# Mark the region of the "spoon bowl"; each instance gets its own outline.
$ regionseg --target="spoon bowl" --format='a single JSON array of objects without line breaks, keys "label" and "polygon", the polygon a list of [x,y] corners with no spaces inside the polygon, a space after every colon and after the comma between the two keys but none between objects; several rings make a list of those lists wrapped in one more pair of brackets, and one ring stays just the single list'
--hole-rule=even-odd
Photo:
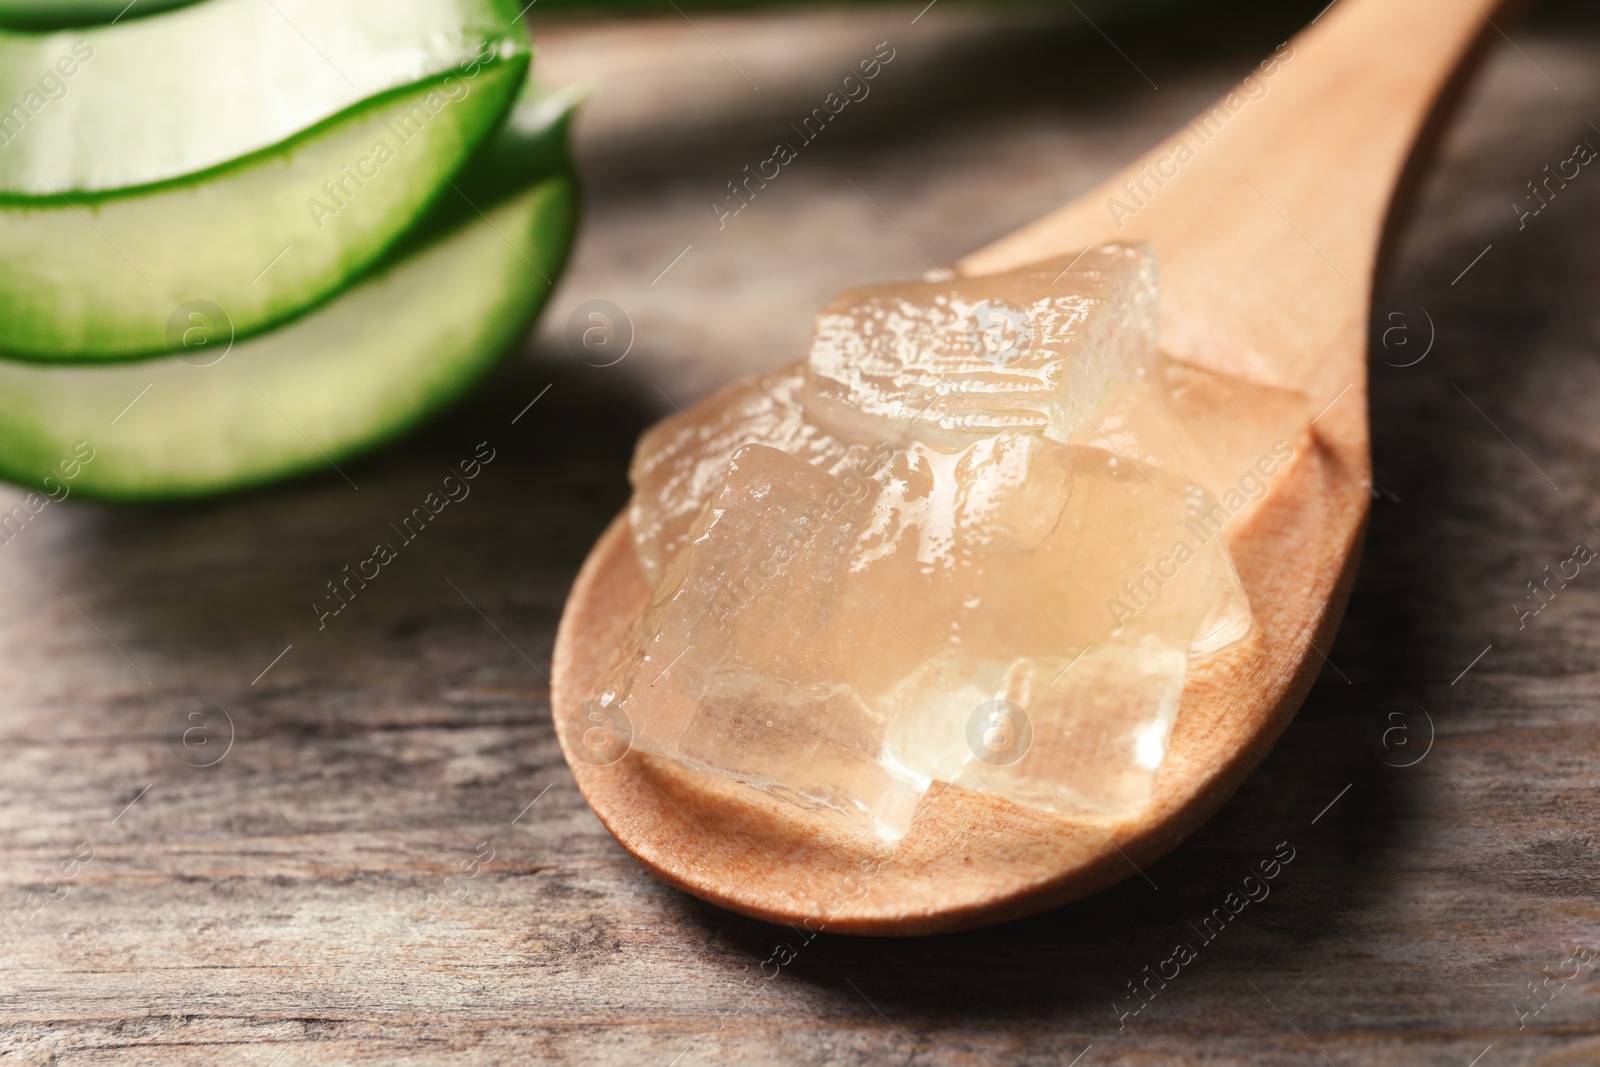
[{"label": "spoon bowl", "polygon": [[762,919],[855,934],[908,935],[958,930],[1038,912],[1137,876],[1210,817],[1266,755],[1322,670],[1353,581],[1371,490],[1365,375],[1370,297],[1382,250],[1411,182],[1499,7],[1489,0],[1341,0],[1255,69],[1235,90],[1139,160],[1084,197],[959,261],[962,274],[992,274],[1110,241],[1148,241],[1161,263],[1161,332],[1164,350],[1206,367],[1306,393],[1316,417],[1260,505],[1226,532],[1257,623],[1248,641],[1192,664],[1151,804],[1131,819],[1070,818],[938,783],[928,791],[909,834],[893,849],[743,785],[635,751],[604,765],[588,762],[576,716],[649,598],[623,515],[605,531],[580,572],[563,615],[553,657],[552,707],[557,731],[579,787],[604,824],[633,855],[665,881],[721,906]]}]

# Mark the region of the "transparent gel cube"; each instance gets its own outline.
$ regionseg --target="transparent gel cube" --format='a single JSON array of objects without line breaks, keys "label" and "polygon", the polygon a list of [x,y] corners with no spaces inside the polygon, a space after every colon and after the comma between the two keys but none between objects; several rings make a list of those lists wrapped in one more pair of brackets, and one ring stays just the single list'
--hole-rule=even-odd
[{"label": "transparent gel cube", "polygon": [[746,783],[891,841],[904,835],[930,782],[946,781],[1028,806],[1093,818],[1130,816],[1147,804],[1172,728],[1190,659],[1234,644],[1251,630],[1250,608],[1223,538],[1223,527],[1260,497],[1302,444],[1304,398],[1165,358],[1155,347],[1155,261],[1145,247],[1113,245],[1003,275],[852,290],[821,313],[807,361],[738,383],[645,434],[635,454],[630,522],[652,599],[595,698],[628,711],[639,747]]}]

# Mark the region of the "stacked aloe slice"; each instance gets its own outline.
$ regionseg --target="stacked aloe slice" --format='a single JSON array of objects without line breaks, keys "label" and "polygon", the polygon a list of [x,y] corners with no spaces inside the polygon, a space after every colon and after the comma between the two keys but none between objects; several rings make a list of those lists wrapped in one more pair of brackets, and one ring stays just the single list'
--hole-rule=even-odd
[{"label": "stacked aloe slice", "polygon": [[575,221],[576,195],[566,143],[570,98],[540,94],[528,74],[532,48],[514,5],[493,0],[202,0],[144,17],[50,32],[0,32],[0,477],[38,486],[86,442],[95,458],[77,472],[72,490],[108,498],[145,499],[197,495],[249,485],[328,464],[392,436],[459,393],[496,360],[540,308],[565,258]]}]

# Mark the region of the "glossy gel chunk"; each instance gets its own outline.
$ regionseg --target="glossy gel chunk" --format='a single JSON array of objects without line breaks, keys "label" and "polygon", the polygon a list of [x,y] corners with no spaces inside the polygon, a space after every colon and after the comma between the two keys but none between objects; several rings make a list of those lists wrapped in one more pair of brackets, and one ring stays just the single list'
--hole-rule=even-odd
[{"label": "glossy gel chunk", "polygon": [[1221,531],[1242,508],[1222,503],[1257,453],[1285,463],[1305,417],[1294,395],[1169,361],[1155,350],[1155,265],[1144,248],[1110,245],[1076,258],[995,277],[858,290],[839,297],[820,317],[807,362],[730,385],[687,418],[669,419],[644,435],[635,458],[630,522],[653,597],[595,698],[629,714],[636,746],[848,820],[885,841],[903,837],[929,784],[940,780],[1075,817],[1118,818],[1147,805],[1177,711],[1190,658],[1233,644],[1250,632],[1251,614]]},{"label": "glossy gel chunk", "polygon": [[807,420],[844,438],[867,441],[907,436],[936,447],[955,449],[996,433],[1037,433],[1062,442],[1102,407],[1118,389],[1138,379],[1155,357],[1155,262],[1144,246],[1113,245],[1091,250],[1078,258],[1001,275],[857,289],[840,295],[817,317],[802,396]]}]

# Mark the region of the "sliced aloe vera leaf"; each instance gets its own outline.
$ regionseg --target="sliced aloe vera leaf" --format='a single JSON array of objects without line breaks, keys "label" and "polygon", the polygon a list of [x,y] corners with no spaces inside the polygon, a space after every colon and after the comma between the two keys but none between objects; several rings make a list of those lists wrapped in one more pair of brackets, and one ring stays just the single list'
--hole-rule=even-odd
[{"label": "sliced aloe vera leaf", "polygon": [[532,48],[509,0],[210,0],[149,17],[54,34],[0,33],[0,198],[112,192],[190,176],[270,148],[377,95],[447,74],[470,79],[485,63],[528,55]]},{"label": "sliced aloe vera leaf", "polygon": [[33,365],[0,361],[0,476],[50,492],[129,500],[194,496],[251,485],[306,470],[325,469],[400,432],[460,392],[496,359],[542,304],[566,254],[575,214],[576,184],[565,175],[548,178],[373,274],[332,302],[276,330],[239,343],[214,363],[211,351],[98,367]]},{"label": "sliced aloe vera leaf", "polygon": [[479,146],[457,184],[381,261],[340,297],[275,330],[235,344],[200,312],[189,351],[144,361],[94,366],[55,366],[0,360],[0,476],[58,497],[63,493],[122,500],[180,498],[234,489],[337,463],[394,436],[467,388],[492,363],[541,306],[566,257],[576,220],[576,189],[566,145],[574,95],[545,95],[528,82],[498,133]]},{"label": "sliced aloe vera leaf", "polygon": [[400,432],[465,389],[503,350],[541,306],[566,257],[576,219],[576,193],[566,146],[574,96],[542,94],[529,82],[499,131],[478,148],[456,185],[383,260],[340,297],[273,331],[234,344],[200,313],[189,351],[144,361],[95,366],[53,366],[0,360],[0,477],[51,492],[130,500],[193,496],[237,488],[312,469],[325,469]]},{"label": "sliced aloe vera leaf", "polygon": [[131,358],[172,349],[185,324],[181,307],[202,300],[220,308],[241,337],[305,309],[335,291],[412,225],[504,114],[524,75],[526,56],[484,64],[474,78],[439,77],[367,102],[269,153],[252,156],[194,180],[157,185],[135,195],[80,200],[74,197],[0,205],[6,243],[0,262],[0,350],[13,359],[83,362]]}]

